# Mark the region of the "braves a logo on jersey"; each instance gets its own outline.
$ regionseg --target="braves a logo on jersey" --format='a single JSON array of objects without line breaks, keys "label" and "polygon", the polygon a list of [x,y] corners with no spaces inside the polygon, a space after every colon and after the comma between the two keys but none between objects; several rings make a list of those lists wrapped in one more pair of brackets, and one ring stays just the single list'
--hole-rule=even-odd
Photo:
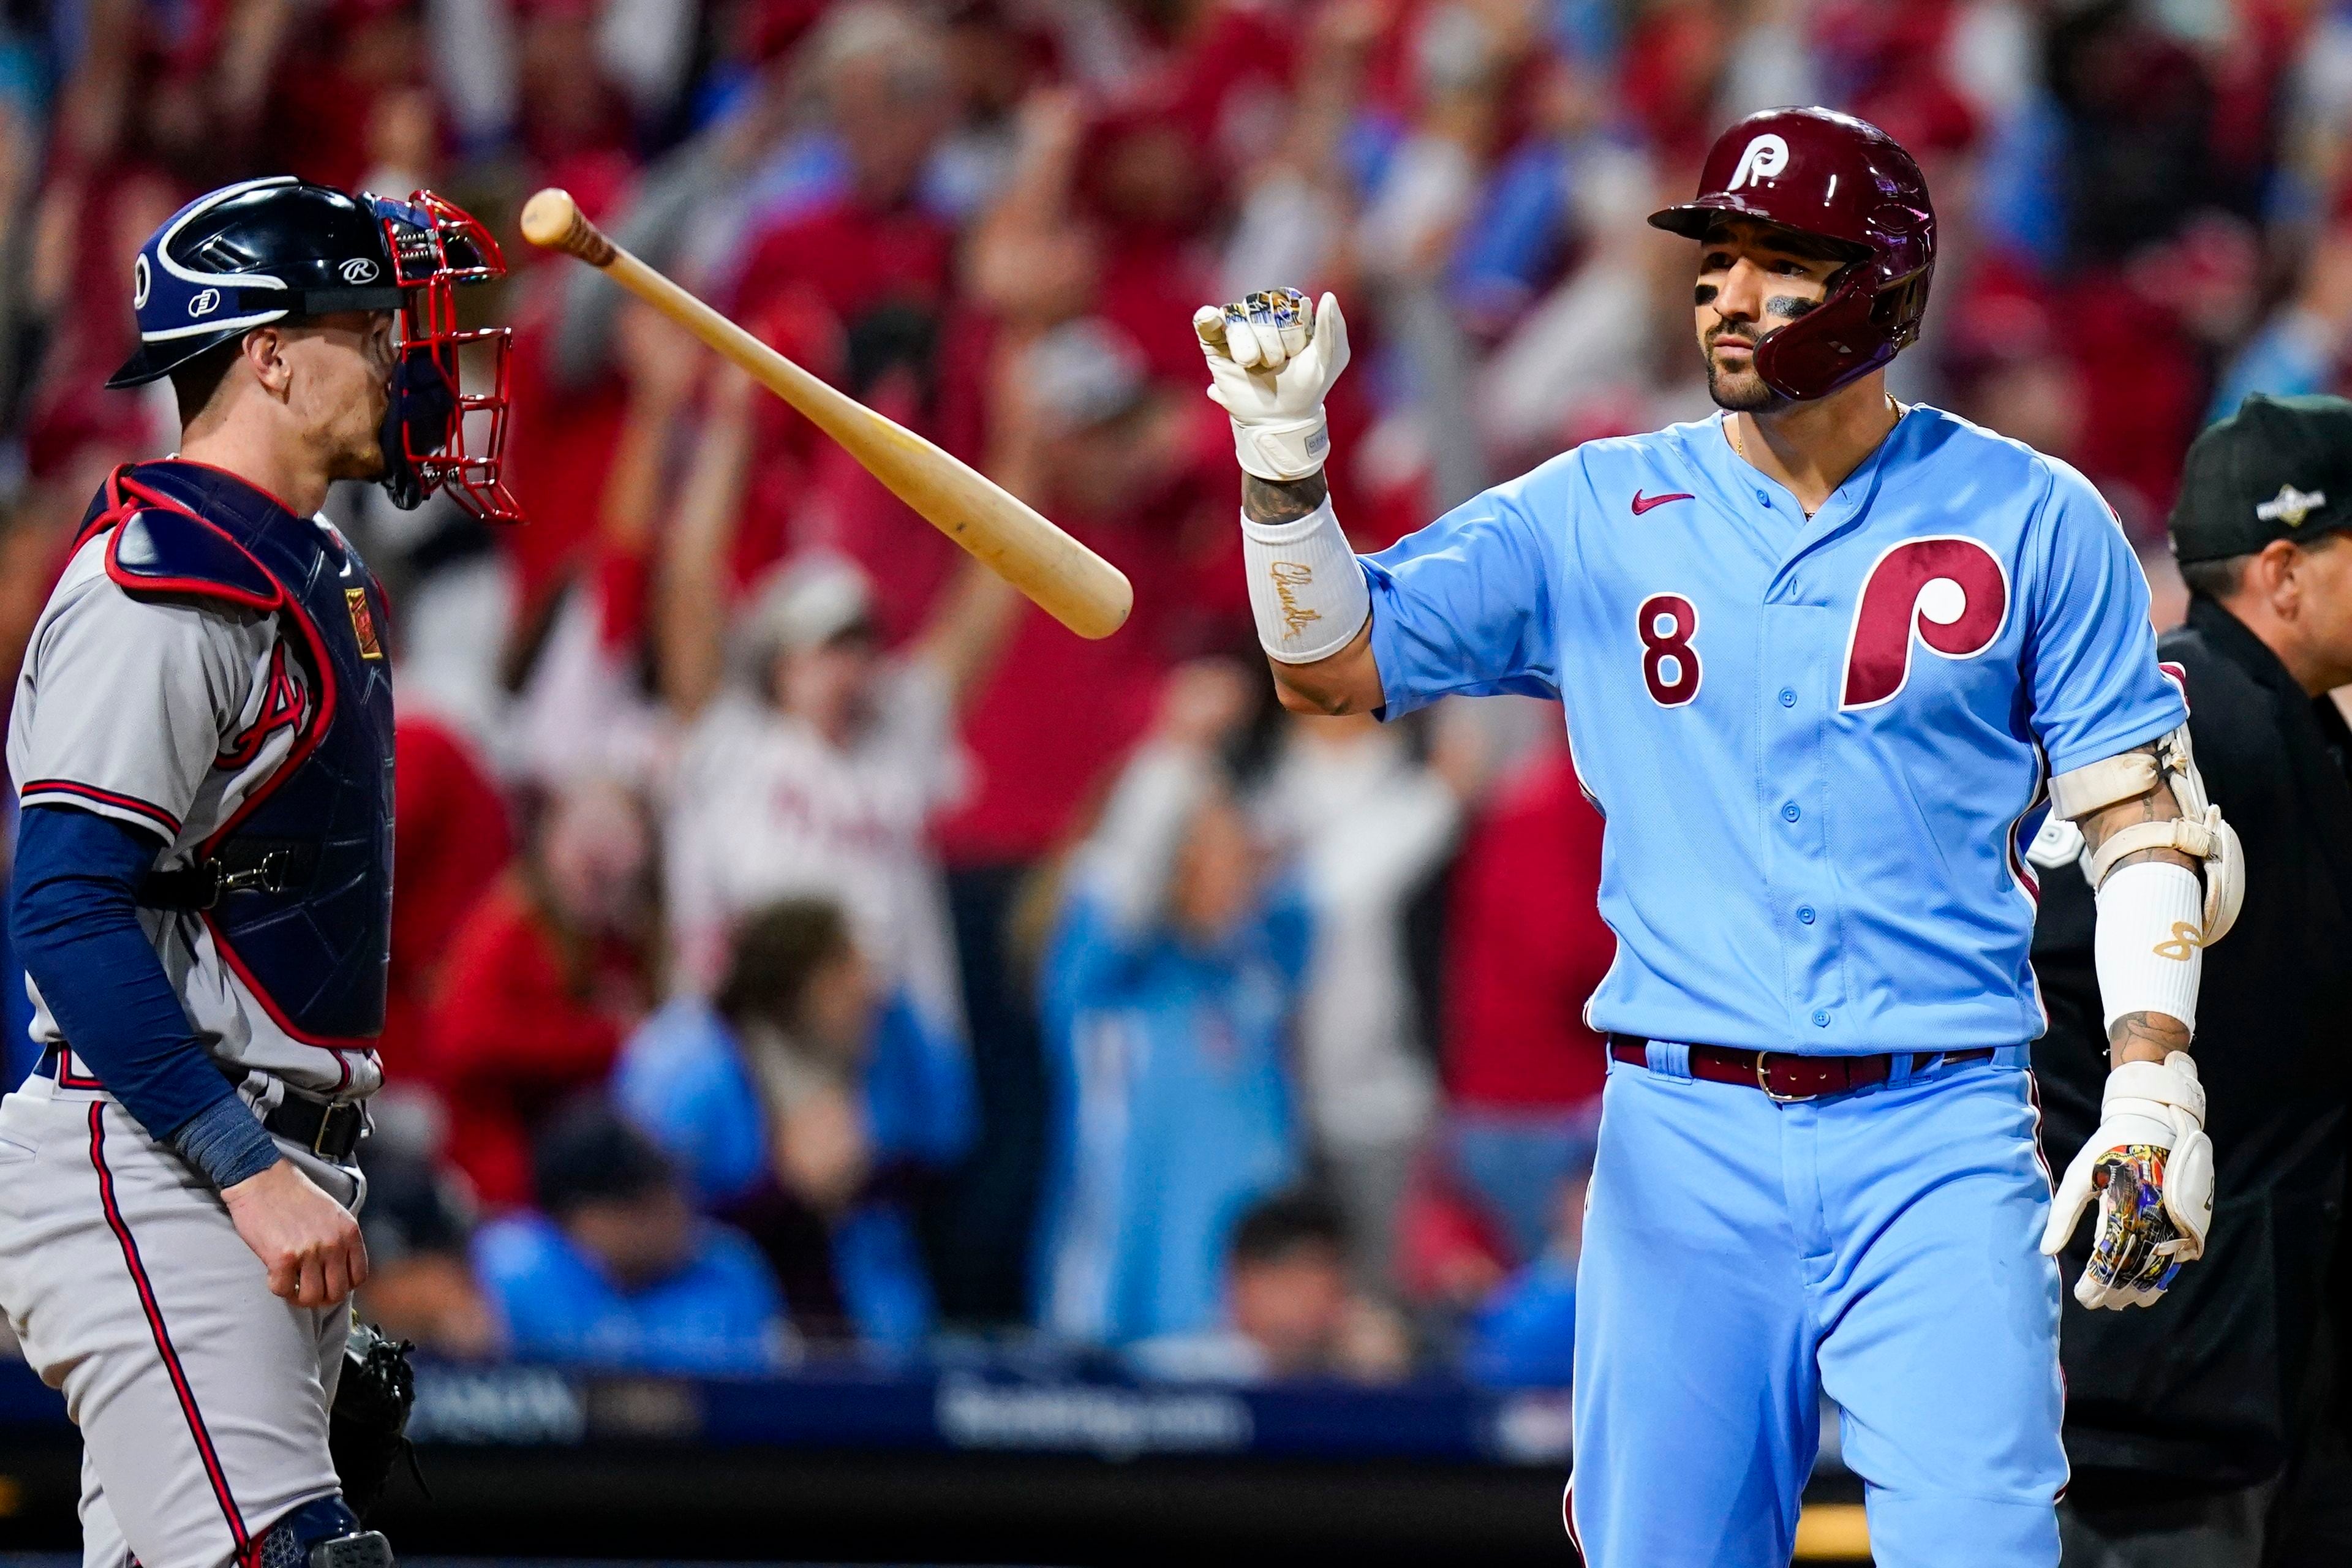
[{"label": "braves a logo on jersey", "polygon": [[288,660],[286,645],[281,642],[274,647],[257,716],[215,757],[215,767],[233,771],[250,765],[272,734],[298,728],[306,716],[306,691]]}]

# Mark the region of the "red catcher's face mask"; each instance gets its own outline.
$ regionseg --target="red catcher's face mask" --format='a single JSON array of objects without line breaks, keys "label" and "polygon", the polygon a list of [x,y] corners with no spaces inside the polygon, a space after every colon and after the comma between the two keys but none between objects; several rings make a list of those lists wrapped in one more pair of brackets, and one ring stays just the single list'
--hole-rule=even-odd
[{"label": "red catcher's face mask", "polygon": [[[520,522],[523,515],[499,476],[507,420],[510,333],[507,327],[461,328],[456,289],[501,278],[507,272],[501,251],[479,220],[430,191],[418,190],[404,202],[363,195],[383,224],[403,299],[398,325],[398,356],[382,442],[387,468],[383,483],[396,505],[411,509],[443,489],[460,509],[488,522]],[[470,384],[463,361],[472,359]]]}]

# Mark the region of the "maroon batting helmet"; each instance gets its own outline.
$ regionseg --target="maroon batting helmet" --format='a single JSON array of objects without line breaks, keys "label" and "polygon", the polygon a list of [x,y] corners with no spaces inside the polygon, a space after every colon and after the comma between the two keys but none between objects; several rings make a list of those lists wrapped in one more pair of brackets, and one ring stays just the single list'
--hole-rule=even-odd
[{"label": "maroon batting helmet", "polygon": [[1696,240],[1724,216],[1745,216],[1835,242],[1853,250],[1856,259],[1833,277],[1827,295],[1814,310],[1764,335],[1753,355],[1757,372],[1770,389],[1790,399],[1816,399],[1886,363],[1916,338],[1933,273],[1936,224],[1924,177],[1912,156],[1877,127],[1844,113],[1811,107],[1773,109],[1752,115],[1726,130],[1706,156],[1696,198],[1652,214],[1651,225]]}]

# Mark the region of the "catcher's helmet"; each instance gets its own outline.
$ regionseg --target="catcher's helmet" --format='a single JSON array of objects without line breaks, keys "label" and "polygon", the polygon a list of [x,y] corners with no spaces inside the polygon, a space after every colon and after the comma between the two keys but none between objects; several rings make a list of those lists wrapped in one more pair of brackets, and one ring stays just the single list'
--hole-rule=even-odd
[{"label": "catcher's helmet", "polygon": [[1820,108],[1782,108],[1753,114],[1723,132],[1707,154],[1696,199],[1654,213],[1651,225],[1696,239],[1724,216],[1746,216],[1836,242],[1853,250],[1856,259],[1833,277],[1827,296],[1814,310],[1764,335],[1754,354],[1756,372],[1773,391],[1793,399],[1818,398],[1885,364],[1916,339],[1926,307],[1934,262],[1936,224],[1924,177],[1913,158],[1885,132],[1854,117]]},{"label": "catcher's helmet", "polygon": [[[443,487],[464,510],[494,521],[518,521],[519,513],[499,478],[504,431],[507,331],[504,328],[465,330],[457,325],[453,288],[504,275],[499,249],[478,221],[429,192],[416,192],[405,202],[343,192],[283,175],[240,182],[201,196],[173,216],[143,245],[133,265],[132,297],[141,346],[107,383],[111,387],[141,386],[258,326],[341,311],[398,311],[399,359],[382,442],[387,464],[383,484],[397,504],[410,508]],[[462,392],[457,350],[479,342],[490,355],[486,391]],[[468,449],[468,416],[481,450]]]},{"label": "catcher's helmet", "polygon": [[257,326],[286,319],[355,310],[395,310],[403,303],[384,226],[362,202],[340,191],[281,176],[231,184],[190,202],[149,238],[133,264],[132,300],[142,337],[139,348],[107,383],[111,388],[142,385]]}]

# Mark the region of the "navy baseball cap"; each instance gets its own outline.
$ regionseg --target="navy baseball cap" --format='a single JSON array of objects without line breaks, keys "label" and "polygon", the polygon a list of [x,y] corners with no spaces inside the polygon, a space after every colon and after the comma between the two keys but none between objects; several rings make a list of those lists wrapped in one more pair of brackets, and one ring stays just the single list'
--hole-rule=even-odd
[{"label": "navy baseball cap", "polygon": [[591,1094],[567,1105],[539,1132],[532,1149],[533,1187],[541,1208],[559,1217],[587,1204],[635,1202],[677,1183],[676,1170],[660,1148],[598,1095]]},{"label": "navy baseball cap", "polygon": [[2176,558],[2184,564],[2256,553],[2275,539],[2305,540],[2352,526],[2352,401],[2331,395],[2277,396],[2257,393],[2248,395],[2236,412],[2202,431],[2189,448],[2168,526]]}]

